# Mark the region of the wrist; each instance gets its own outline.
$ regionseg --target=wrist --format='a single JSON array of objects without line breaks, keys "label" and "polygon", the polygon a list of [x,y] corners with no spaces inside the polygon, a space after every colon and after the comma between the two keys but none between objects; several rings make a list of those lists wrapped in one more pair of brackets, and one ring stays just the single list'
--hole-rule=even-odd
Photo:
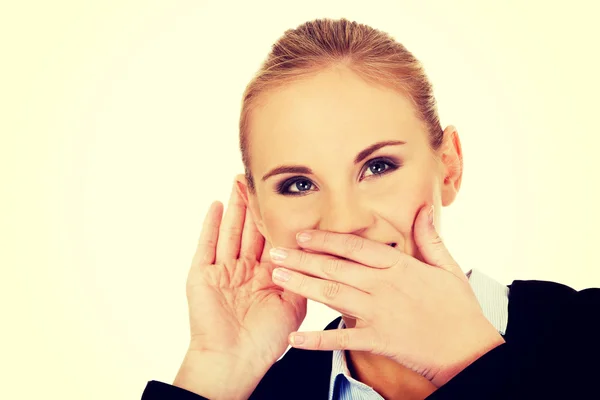
[{"label": "wrist", "polygon": [[468,342],[474,346],[470,352],[461,356],[454,362],[439,371],[432,381],[437,387],[441,387],[473,363],[495,348],[506,343],[502,335],[489,323],[483,326],[478,335]]},{"label": "wrist", "polygon": [[211,400],[228,400],[247,399],[271,366],[260,367],[250,359],[242,359],[204,351],[196,351],[188,350],[175,379],[173,385],[190,391]]}]

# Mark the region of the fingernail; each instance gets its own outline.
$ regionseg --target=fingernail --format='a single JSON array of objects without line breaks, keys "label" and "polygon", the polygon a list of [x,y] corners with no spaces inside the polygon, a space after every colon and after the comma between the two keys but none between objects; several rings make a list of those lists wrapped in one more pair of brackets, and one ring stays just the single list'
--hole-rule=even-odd
[{"label": "fingernail", "polygon": [[434,205],[431,205],[430,209],[429,210],[428,216],[430,225],[433,227],[435,227],[434,218]]},{"label": "fingernail", "polygon": [[309,241],[311,239],[311,235],[310,234],[305,232],[301,232],[296,235],[297,241],[302,243],[305,242]]},{"label": "fingernail", "polygon": [[273,272],[273,279],[283,282],[285,282],[289,280],[291,276],[291,274],[288,270],[280,268],[276,268]]},{"label": "fingernail", "polygon": [[283,260],[288,256],[288,252],[286,250],[279,248],[271,248],[270,251],[270,255],[273,260]]},{"label": "fingernail", "polygon": [[291,338],[291,344],[296,345],[298,345],[304,343],[304,336],[300,335],[292,335]]}]

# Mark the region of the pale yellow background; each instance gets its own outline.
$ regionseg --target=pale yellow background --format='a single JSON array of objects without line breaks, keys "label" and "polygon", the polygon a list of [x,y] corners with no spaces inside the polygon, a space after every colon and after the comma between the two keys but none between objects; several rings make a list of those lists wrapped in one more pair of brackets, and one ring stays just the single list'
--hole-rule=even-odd
[{"label": "pale yellow background", "polygon": [[[139,399],[148,379],[172,382],[186,349],[188,328],[185,280],[205,211],[212,200],[227,201],[234,174],[242,171],[236,142],[241,93],[274,42],[285,30],[316,17],[347,17],[391,33],[423,61],[436,91],[442,123],[458,126],[465,155],[464,184],[457,202],[442,213],[446,244],[465,271],[476,267],[506,284],[515,279],[557,280],[578,289],[600,285],[596,227],[600,221],[598,185],[598,96],[600,92],[597,11],[594,1],[388,1],[219,2],[102,0],[98,1],[13,1],[0,5],[1,228],[1,300],[0,399]],[[337,314],[312,302],[302,330],[320,330]]]}]

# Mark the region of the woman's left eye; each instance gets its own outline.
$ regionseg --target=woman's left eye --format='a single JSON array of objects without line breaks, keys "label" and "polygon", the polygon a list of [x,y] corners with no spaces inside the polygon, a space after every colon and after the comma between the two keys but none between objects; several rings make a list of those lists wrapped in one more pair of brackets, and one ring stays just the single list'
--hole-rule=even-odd
[{"label": "woman's left eye", "polygon": [[372,161],[367,164],[365,172],[362,177],[367,177],[369,172],[373,175],[377,176],[378,175],[382,175],[395,169],[397,169],[397,165],[390,161],[381,159],[377,159]]}]

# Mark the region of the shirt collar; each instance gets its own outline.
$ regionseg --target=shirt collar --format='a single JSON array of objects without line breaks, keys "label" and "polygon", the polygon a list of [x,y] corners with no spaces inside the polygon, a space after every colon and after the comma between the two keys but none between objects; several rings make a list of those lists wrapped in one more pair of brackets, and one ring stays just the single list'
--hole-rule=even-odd
[{"label": "shirt collar", "polygon": [[[353,378],[350,373],[345,351],[339,350],[333,351],[332,368],[330,379],[330,385],[328,399],[332,400],[334,395],[335,391],[340,390],[340,386],[347,382],[352,384],[353,390],[358,390],[365,393],[365,398],[369,396],[373,396],[373,388]],[[343,319],[341,319],[337,329],[345,329],[346,327]]]}]

